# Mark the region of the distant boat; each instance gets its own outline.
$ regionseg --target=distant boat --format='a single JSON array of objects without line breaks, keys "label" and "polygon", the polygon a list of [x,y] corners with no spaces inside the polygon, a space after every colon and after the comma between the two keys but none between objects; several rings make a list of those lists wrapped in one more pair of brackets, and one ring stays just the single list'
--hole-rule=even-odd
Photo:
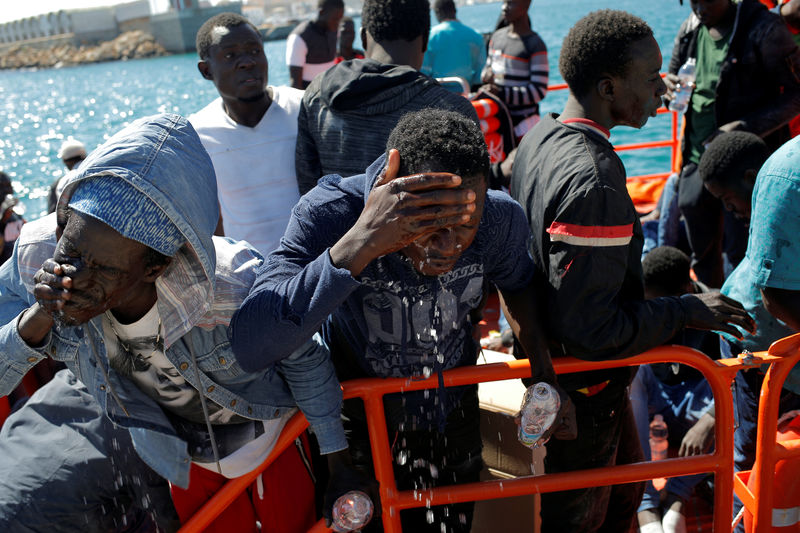
[{"label": "distant boat", "polygon": [[258,28],[264,41],[270,41],[286,39],[293,29],[297,26],[298,22],[293,21],[282,24],[270,25],[264,25]]}]

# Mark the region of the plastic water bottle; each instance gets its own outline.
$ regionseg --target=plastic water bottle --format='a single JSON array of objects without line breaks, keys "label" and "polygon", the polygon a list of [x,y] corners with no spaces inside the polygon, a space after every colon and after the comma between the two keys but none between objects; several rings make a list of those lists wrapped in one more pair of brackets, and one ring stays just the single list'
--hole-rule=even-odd
[{"label": "plastic water bottle", "polygon": [[373,514],[373,503],[367,494],[361,491],[349,491],[338,498],[334,504],[332,514],[333,523],[331,528],[338,533],[342,533],[359,530],[365,526],[370,520]]},{"label": "plastic water bottle", "polygon": [[521,407],[521,418],[518,436],[520,442],[530,448],[534,448],[544,432],[551,427],[560,408],[560,399],[558,394],[552,386],[544,382],[540,382],[533,385],[526,390]]},{"label": "plastic water bottle", "polygon": [[662,415],[656,414],[653,420],[650,424],[650,430],[649,441],[651,453],[651,460],[662,460],[667,458],[668,444],[668,428],[666,423],[663,419]]},{"label": "plastic water bottle", "polygon": [[674,96],[669,105],[669,110],[684,114],[688,107],[689,102],[696,79],[696,58],[688,58],[686,62],[682,65],[677,74],[679,79],[674,91]]}]

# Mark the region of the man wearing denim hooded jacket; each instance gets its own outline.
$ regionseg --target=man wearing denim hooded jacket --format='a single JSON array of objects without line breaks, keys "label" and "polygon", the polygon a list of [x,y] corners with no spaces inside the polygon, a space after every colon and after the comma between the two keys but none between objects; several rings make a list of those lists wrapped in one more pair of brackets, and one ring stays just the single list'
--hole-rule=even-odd
[{"label": "man wearing denim hooded jacket", "polygon": [[[177,115],[159,115],[134,122],[93,152],[63,191],[56,213],[25,226],[12,257],[0,270],[0,383],[0,395],[11,391],[30,368],[47,356],[66,363],[69,369],[42,389],[6,423],[0,437],[0,493],[0,530],[111,530],[125,520],[100,498],[132,476],[149,479],[135,455],[174,486],[187,487],[192,462],[232,477],[246,473],[268,453],[294,405],[299,404],[316,432],[323,454],[347,448],[339,419],[341,392],[325,347],[317,336],[264,372],[244,373],[230,349],[226,328],[231,316],[250,289],[261,258],[249,245],[211,236],[218,220],[214,167],[189,122]],[[92,475],[103,462],[103,452],[109,455],[111,478]],[[242,452],[253,462],[242,464],[235,455]],[[80,455],[100,450],[100,457]],[[152,501],[162,496],[143,494]]]}]

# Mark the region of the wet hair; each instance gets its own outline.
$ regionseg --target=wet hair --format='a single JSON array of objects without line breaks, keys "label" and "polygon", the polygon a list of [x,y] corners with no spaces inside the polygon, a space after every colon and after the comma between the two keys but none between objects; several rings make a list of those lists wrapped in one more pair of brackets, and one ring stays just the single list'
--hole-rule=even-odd
[{"label": "wet hair", "polygon": [[690,275],[690,260],[687,254],[677,248],[669,246],[659,246],[648,252],[642,262],[644,284],[647,288],[660,290],[663,294],[677,296],[683,294],[691,280]]},{"label": "wet hair", "polygon": [[736,131],[722,134],[716,137],[708,146],[702,156],[698,168],[698,172],[703,181],[713,181],[721,184],[738,185],[742,183],[746,170],[759,170],[769,156],[770,152],[765,142],[757,135],[747,132]]},{"label": "wet hair", "polygon": [[343,0],[317,0],[317,10],[334,9],[344,9],[345,5]]},{"label": "wet hair", "polygon": [[362,8],[362,26],[372,37],[378,43],[399,40],[411,41],[421,36],[427,36],[430,28],[429,0],[364,0]]},{"label": "wet hair", "polygon": [[439,171],[457,173],[464,180],[461,184],[477,185],[480,179],[485,189],[490,165],[488,152],[483,134],[475,122],[456,112],[437,109],[424,109],[403,116],[392,131],[387,142],[387,152],[391,149],[397,149],[400,154],[400,176],[421,172],[432,172]]},{"label": "wet hair", "polygon": [[247,24],[260,35],[258,28],[245,17],[239,14],[230,12],[225,12],[216,15],[207,20],[199,29],[196,36],[196,49],[201,59],[206,60],[209,56],[209,50],[213,43],[212,33],[214,28],[218,27],[229,28],[237,27],[243,24]]},{"label": "wet hair", "polygon": [[452,15],[456,15],[456,8],[455,4],[453,0],[434,0],[433,5],[433,10],[437,17]]},{"label": "wet hair", "polygon": [[590,13],[581,19],[570,29],[563,42],[559,60],[559,70],[574,96],[581,97],[587,95],[595,84],[605,75],[624,76],[632,59],[630,52],[631,45],[639,40],[653,36],[652,29],[642,19],[623,11],[606,9]]}]

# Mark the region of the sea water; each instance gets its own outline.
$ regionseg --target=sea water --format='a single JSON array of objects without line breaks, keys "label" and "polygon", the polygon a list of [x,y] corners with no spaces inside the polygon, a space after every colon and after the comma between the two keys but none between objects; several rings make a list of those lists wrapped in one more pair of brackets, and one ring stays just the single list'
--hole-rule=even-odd
[{"label": "sea water", "polygon": [[[64,139],[71,137],[82,140],[90,151],[124,126],[137,118],[160,112],[170,112],[187,115],[203,107],[217,96],[214,85],[201,77],[197,69],[197,56],[193,53],[159,58],[112,62],[56,69],[0,71],[0,169],[9,174],[28,221],[45,215],[48,186],[66,171],[56,154]],[[558,56],[565,33],[581,16],[598,9],[609,8],[626,10],[641,17],[651,25],[664,57],[663,71],[667,67],[674,37],[682,20],[691,13],[687,1],[683,6],[676,0],[535,0],[529,12],[534,27],[548,46],[551,84],[563,82],[558,71]],[[669,170],[670,151],[665,148],[621,154],[629,175],[646,174]],[[614,128],[611,141],[617,144],[669,138],[670,122],[667,114],[652,119],[641,131],[626,127]],[[501,2],[459,7],[459,20],[481,32],[492,32],[500,14]],[[264,43],[269,65],[269,82],[274,85],[288,84],[288,70],[285,64],[285,40]],[[566,90],[548,94],[541,104],[542,112],[560,112],[566,99]]]}]

